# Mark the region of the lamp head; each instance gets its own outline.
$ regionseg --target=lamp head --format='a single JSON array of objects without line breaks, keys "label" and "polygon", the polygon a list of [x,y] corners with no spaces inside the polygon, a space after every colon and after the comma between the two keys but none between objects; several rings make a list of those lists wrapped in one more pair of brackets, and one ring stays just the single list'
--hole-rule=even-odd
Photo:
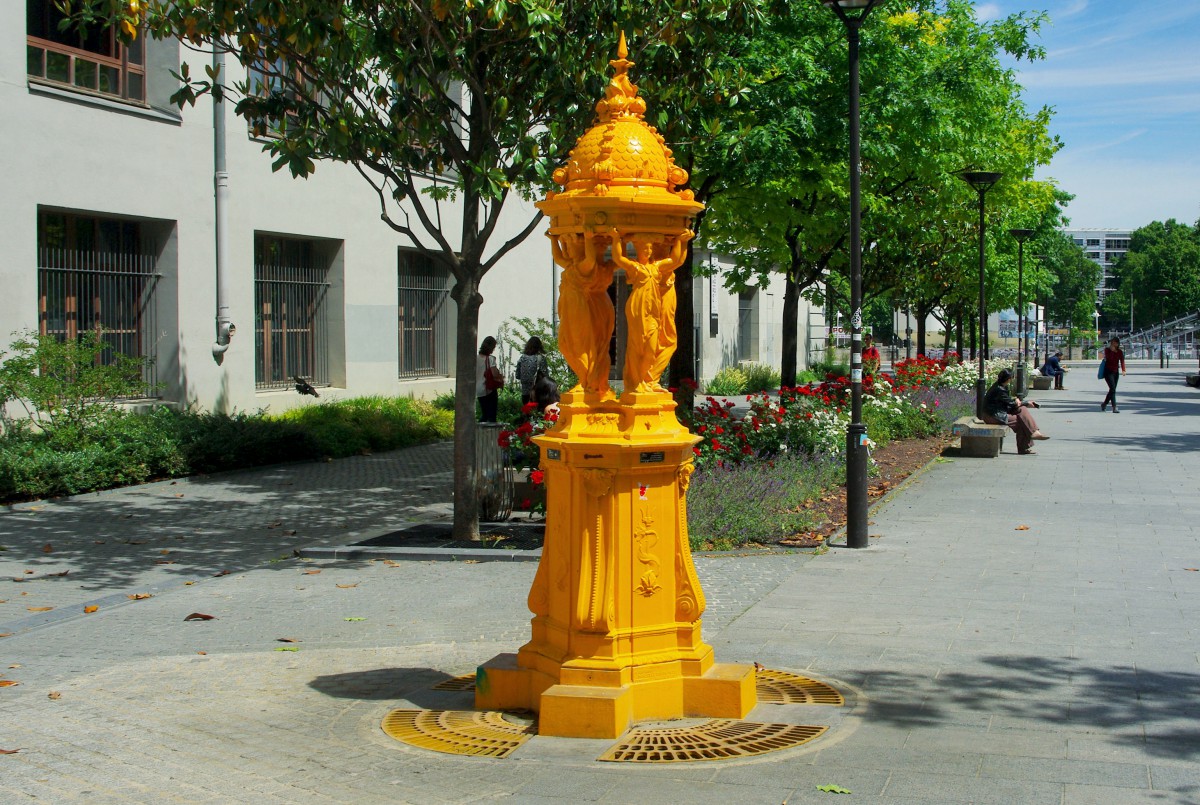
[{"label": "lamp head", "polygon": [[866,9],[874,6],[880,0],[821,0],[824,5],[831,8],[837,6],[844,10]]},{"label": "lamp head", "polygon": [[962,171],[957,174],[959,178],[971,185],[978,193],[984,193],[994,185],[1002,178],[1003,174],[999,172],[981,171]]},{"label": "lamp head", "polygon": [[1164,297],[1171,292],[1167,289],[1161,288],[1155,290],[1155,293],[1160,295]]},{"label": "lamp head", "polygon": [[1014,228],[1009,230],[1009,234],[1017,240],[1022,243],[1034,234],[1034,230],[1030,229]]}]

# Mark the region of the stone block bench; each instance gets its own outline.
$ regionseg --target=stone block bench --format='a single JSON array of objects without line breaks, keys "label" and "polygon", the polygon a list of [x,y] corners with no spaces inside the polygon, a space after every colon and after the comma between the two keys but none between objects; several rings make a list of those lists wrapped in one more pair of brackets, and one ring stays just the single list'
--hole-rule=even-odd
[{"label": "stone block bench", "polygon": [[1009,429],[1007,426],[989,424],[977,419],[973,416],[964,416],[955,421],[951,428],[951,434],[960,437],[960,454],[965,457],[994,458],[1000,453],[1004,438]]},{"label": "stone block bench", "polygon": [[1048,390],[1052,389],[1053,377],[1040,375],[1035,375],[1030,378],[1030,388],[1034,390]]},{"label": "stone block bench", "polygon": [[1185,381],[1188,386],[1196,388],[1200,388],[1200,373],[1195,375],[1186,375]]}]

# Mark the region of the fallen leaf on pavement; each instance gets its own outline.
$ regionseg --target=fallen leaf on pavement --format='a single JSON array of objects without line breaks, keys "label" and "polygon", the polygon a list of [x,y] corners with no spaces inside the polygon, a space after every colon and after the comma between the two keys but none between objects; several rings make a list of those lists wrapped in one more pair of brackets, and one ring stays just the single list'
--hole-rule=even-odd
[{"label": "fallen leaf on pavement", "polygon": [[230,574],[231,571],[227,570],[222,570],[213,575],[215,576],[213,577],[219,577]]},{"label": "fallen leaf on pavement", "polygon": [[207,652],[205,651],[197,651],[196,653],[199,655],[207,655]]},{"label": "fallen leaf on pavement", "polygon": [[279,651],[298,652],[300,649],[296,646],[282,646],[274,648],[275,651]]},{"label": "fallen leaf on pavement", "polygon": [[364,621],[367,620],[365,617],[347,617],[343,620],[350,622]]},{"label": "fallen leaf on pavement", "polygon": [[127,597],[131,600],[142,600],[147,599],[153,597],[153,595],[149,593],[136,593],[134,594],[128,594]]},{"label": "fallen leaf on pavement", "polygon": [[1183,568],[1187,571],[1196,572],[1200,572],[1200,568]]},{"label": "fallen leaf on pavement", "polygon": [[301,640],[293,638],[278,638],[276,642],[291,643],[295,643],[302,642]]},{"label": "fallen leaf on pavement", "polygon": [[16,669],[22,667],[20,664],[12,664],[7,667],[10,669]]},{"label": "fallen leaf on pavement", "polygon": [[168,549],[161,549],[159,554],[166,555],[167,555],[171,553],[172,552]]},{"label": "fallen leaf on pavement", "polygon": [[61,692],[53,691],[48,694],[48,698],[52,700],[60,700],[62,695]]},{"label": "fallen leaf on pavement", "polygon": [[311,575],[320,574],[322,571],[319,569],[312,569],[304,571],[304,575]]},{"label": "fallen leaf on pavement", "polygon": [[53,609],[53,607],[44,606],[40,607],[27,607],[27,610],[33,612],[44,612],[49,611]]},{"label": "fallen leaf on pavement", "polygon": [[193,612],[185,617],[184,621],[198,620],[203,621],[212,620],[216,617],[206,614],[197,612]]},{"label": "fallen leaf on pavement", "polygon": [[816,786],[817,790],[829,793],[844,794],[849,794],[853,793],[849,790],[837,785],[830,784],[828,785],[822,785]]},{"label": "fallen leaf on pavement", "polygon": [[10,687],[19,685],[20,683],[16,681],[10,680],[0,679],[0,687]]},{"label": "fallen leaf on pavement", "polygon": [[351,584],[339,584],[335,585],[339,588],[344,589],[354,588],[358,586],[358,583]]},{"label": "fallen leaf on pavement", "polygon": [[283,523],[280,521],[276,521],[266,524],[266,528],[270,529],[274,529],[280,527]]},{"label": "fallen leaf on pavement", "polygon": [[47,543],[42,548],[42,553],[52,553],[54,550],[51,544]]},{"label": "fallen leaf on pavement", "polygon": [[174,495],[174,497],[179,498],[183,498],[184,496],[184,494],[182,493],[178,493]]},{"label": "fallen leaf on pavement", "polygon": [[0,633],[0,638],[4,638],[7,637],[12,636],[13,633]]},{"label": "fallen leaf on pavement", "polygon": [[1030,526],[1029,525],[1021,524],[1016,527],[1015,530],[1019,531],[1030,530]]},{"label": "fallen leaf on pavement", "polygon": [[287,536],[293,536],[297,534],[297,530],[284,530],[282,533]]},{"label": "fallen leaf on pavement", "polygon": [[91,614],[96,612],[100,608],[96,605],[89,605],[85,606],[83,610],[85,614]]},{"label": "fallen leaf on pavement", "polygon": [[0,755],[6,755],[15,754],[21,751],[20,749],[15,749],[11,750],[7,749],[0,749]]}]

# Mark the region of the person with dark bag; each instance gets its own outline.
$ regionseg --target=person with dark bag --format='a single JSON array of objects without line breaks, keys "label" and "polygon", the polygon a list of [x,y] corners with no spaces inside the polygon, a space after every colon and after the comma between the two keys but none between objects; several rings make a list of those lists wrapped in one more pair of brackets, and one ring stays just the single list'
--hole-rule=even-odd
[{"label": "person with dark bag", "polygon": [[493,355],[497,342],[494,337],[488,336],[482,341],[477,359],[476,391],[481,411],[481,422],[496,422],[498,410],[498,390],[505,385],[504,375],[500,370]]},{"label": "person with dark bag", "polygon": [[537,380],[541,377],[548,375],[548,368],[542,341],[538,336],[532,336],[528,340],[521,355],[518,359],[515,369],[516,378],[521,384],[521,400],[522,406],[534,399],[534,388]]},{"label": "person with dark bag", "polygon": [[986,393],[983,403],[983,420],[990,424],[1005,425],[1012,429],[1016,435],[1018,453],[1022,455],[1032,455],[1036,452],[1031,449],[1032,441],[1049,439],[1050,437],[1041,433],[1029,409],[1041,407],[1034,401],[1024,401],[1009,394],[1008,385],[1014,375],[1009,369],[1003,369],[999,372],[996,383]]},{"label": "person with dark bag", "polygon": [[1101,411],[1105,411],[1111,401],[1112,413],[1119,413],[1116,394],[1119,376],[1126,374],[1126,367],[1124,354],[1120,347],[1118,338],[1114,337],[1110,339],[1109,343],[1103,351],[1102,357],[1104,362],[1103,378],[1108,386],[1108,392],[1101,405]]}]

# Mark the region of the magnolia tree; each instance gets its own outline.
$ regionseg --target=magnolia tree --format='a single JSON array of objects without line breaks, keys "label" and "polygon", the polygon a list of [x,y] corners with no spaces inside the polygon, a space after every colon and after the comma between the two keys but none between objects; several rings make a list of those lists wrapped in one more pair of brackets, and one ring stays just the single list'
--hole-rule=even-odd
[{"label": "magnolia tree", "polygon": [[[718,37],[747,28],[757,19],[759,0],[647,0],[635,3],[588,0],[566,4],[548,0],[86,0],[58,0],[84,24],[117,19],[127,38],[140,29],[155,37],[174,37],[193,46],[216,47],[244,66],[255,81],[230,84],[219,71],[182,68],[177,102],[188,105],[204,94],[236,97],[236,111],[264,136],[276,168],[305,178],[324,161],[348,162],[364,177],[364,190],[377,196],[382,220],[453,276],[452,297],[458,310],[454,469],[455,533],[458,538],[478,538],[474,450],[475,362],[482,277],[537,228],[541,215],[512,201],[541,195],[574,140],[590,122],[592,105],[600,95],[620,30],[628,33],[640,75],[661,76],[678,90],[661,99],[664,115],[714,80]],[[526,215],[514,229],[498,227],[503,216]]]}]

